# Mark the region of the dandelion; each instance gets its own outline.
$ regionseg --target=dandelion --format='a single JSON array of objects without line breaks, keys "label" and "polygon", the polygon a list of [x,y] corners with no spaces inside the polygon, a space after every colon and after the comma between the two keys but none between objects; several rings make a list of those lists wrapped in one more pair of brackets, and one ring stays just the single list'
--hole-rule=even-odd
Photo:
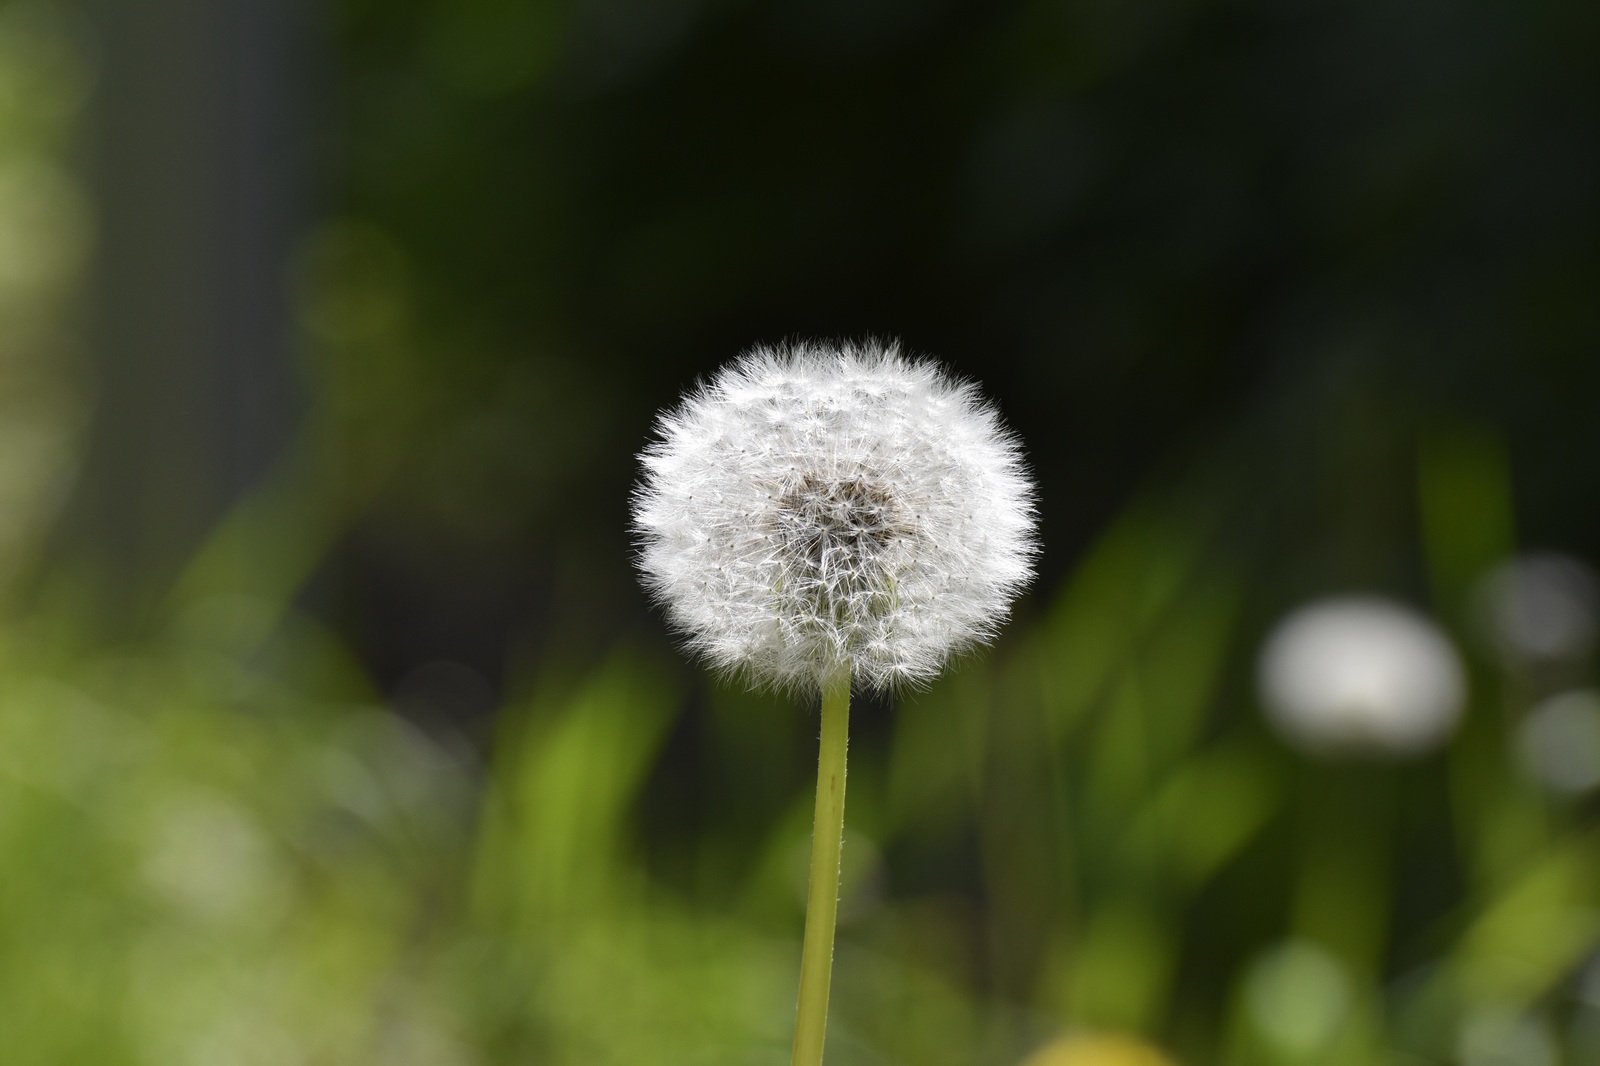
[{"label": "dandelion", "polygon": [[1036,548],[1034,494],[1017,442],[973,385],[950,378],[931,364],[904,359],[895,345],[801,343],[775,349],[759,348],[730,364],[657,422],[655,438],[640,456],[645,474],[632,503],[642,580],[691,648],[719,671],[758,686],[822,697],[822,729],[815,827],[794,1063],[821,1062],[837,893],[849,697],[852,684],[876,692],[927,682],[955,655],[992,638],[1014,598],[1031,578]]},{"label": "dandelion", "polygon": [[1564,692],[1544,699],[1534,707],[1520,725],[1518,737],[1523,765],[1536,779],[1554,792],[1575,796],[1600,786],[1600,693],[1589,688]]},{"label": "dandelion", "polygon": [[764,686],[820,692],[833,676],[846,672],[861,686],[878,691],[933,678],[951,655],[990,638],[1015,595],[1030,578],[1034,551],[1032,491],[1015,441],[971,385],[954,381],[929,364],[902,360],[894,347],[800,345],[778,350],[760,349],[732,364],[658,423],[658,437],[641,457],[647,475],[636,496],[634,518],[645,582],[692,647],[716,667]]},{"label": "dandelion", "polygon": [[1259,665],[1260,690],[1271,720],[1290,742],[1313,753],[1344,754],[1352,753],[1401,756],[1422,753],[1440,744],[1455,727],[1464,697],[1464,675],[1460,660],[1448,638],[1428,619],[1397,603],[1377,597],[1342,597],[1320,601],[1294,612],[1277,624],[1262,650]]},{"label": "dandelion", "polygon": [[1509,663],[1522,666],[1580,662],[1593,652],[1600,630],[1600,578],[1583,560],[1553,552],[1535,552],[1514,557],[1497,566],[1479,584],[1476,591],[1477,612],[1491,640]]}]

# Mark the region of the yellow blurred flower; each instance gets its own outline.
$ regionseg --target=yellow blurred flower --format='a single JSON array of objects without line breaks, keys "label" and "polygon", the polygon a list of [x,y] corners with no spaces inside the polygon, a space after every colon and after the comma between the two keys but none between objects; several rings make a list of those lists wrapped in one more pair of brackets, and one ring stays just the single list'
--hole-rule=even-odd
[{"label": "yellow blurred flower", "polygon": [[1061,1038],[1041,1048],[1023,1062],[1021,1066],[1175,1066],[1174,1061],[1155,1047],[1133,1036],[1118,1034],[1087,1034]]}]

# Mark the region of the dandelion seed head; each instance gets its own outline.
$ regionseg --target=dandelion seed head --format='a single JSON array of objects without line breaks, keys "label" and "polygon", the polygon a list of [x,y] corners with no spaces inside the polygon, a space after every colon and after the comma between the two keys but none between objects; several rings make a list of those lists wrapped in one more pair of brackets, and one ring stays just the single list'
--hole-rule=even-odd
[{"label": "dandelion seed head", "polygon": [[694,650],[715,667],[761,686],[814,691],[842,672],[867,689],[883,690],[929,680],[952,655],[991,639],[1016,596],[1031,578],[1036,548],[1034,492],[1015,439],[972,385],[950,378],[932,364],[903,358],[894,345],[803,343],[755,350],[731,363],[658,420],[654,438],[641,455],[644,476],[633,497],[633,523],[643,581]]},{"label": "dandelion seed head", "polygon": [[1477,613],[1490,638],[1508,664],[1525,666],[1582,662],[1593,652],[1600,633],[1600,578],[1588,564],[1572,556],[1546,551],[1523,554],[1507,560],[1492,570],[1476,587]]},{"label": "dandelion seed head", "polygon": [[1600,693],[1591,688],[1563,692],[1540,701],[1519,725],[1518,738],[1523,765],[1535,779],[1556,793],[1577,796],[1600,786]]},{"label": "dandelion seed head", "polygon": [[1276,625],[1263,647],[1258,664],[1261,695],[1272,724],[1293,744],[1313,754],[1403,756],[1421,754],[1442,744],[1457,724],[1465,694],[1464,670],[1452,643],[1430,620],[1402,605],[1380,597],[1350,596],[1324,599],[1294,611]]}]

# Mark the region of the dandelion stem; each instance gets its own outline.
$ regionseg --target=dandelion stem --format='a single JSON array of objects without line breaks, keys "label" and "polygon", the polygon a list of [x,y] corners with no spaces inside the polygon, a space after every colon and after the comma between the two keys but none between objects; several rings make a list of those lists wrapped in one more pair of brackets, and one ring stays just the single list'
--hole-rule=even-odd
[{"label": "dandelion stem", "polygon": [[848,672],[825,685],[822,700],[819,763],[806,916],[792,1066],[820,1066],[823,1054],[835,933],[843,827],[850,690]]}]

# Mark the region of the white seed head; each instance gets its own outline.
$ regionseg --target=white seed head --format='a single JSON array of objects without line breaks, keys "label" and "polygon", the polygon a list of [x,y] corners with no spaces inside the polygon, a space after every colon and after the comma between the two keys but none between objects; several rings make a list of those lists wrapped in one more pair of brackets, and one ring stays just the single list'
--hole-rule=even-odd
[{"label": "white seed head", "polygon": [[1464,670],[1452,643],[1428,618],[1383,597],[1333,597],[1301,608],[1280,621],[1266,640],[1259,661],[1259,685],[1270,720],[1290,742],[1313,754],[1403,756],[1421,754],[1441,744],[1457,724],[1465,694]]},{"label": "white seed head", "polygon": [[1561,794],[1578,795],[1600,786],[1600,693],[1591,688],[1564,692],[1544,699],[1534,707],[1520,725],[1518,738],[1524,767],[1539,781],[1551,790]]},{"label": "white seed head", "polygon": [[952,379],[930,364],[903,359],[894,345],[799,343],[775,349],[758,348],[727,366],[657,422],[655,437],[640,456],[645,473],[632,502],[642,580],[692,647],[715,667],[759,686],[814,691],[846,671],[864,688],[882,690],[935,677],[951,655],[992,638],[1016,594],[1029,582],[1037,549],[1034,492],[1016,441],[973,385]]},{"label": "white seed head", "polygon": [[1553,552],[1534,552],[1513,557],[1493,569],[1479,584],[1476,593],[1478,615],[1493,643],[1510,664],[1529,665],[1580,662],[1592,653],[1600,633],[1600,579],[1589,565],[1576,558]]}]

